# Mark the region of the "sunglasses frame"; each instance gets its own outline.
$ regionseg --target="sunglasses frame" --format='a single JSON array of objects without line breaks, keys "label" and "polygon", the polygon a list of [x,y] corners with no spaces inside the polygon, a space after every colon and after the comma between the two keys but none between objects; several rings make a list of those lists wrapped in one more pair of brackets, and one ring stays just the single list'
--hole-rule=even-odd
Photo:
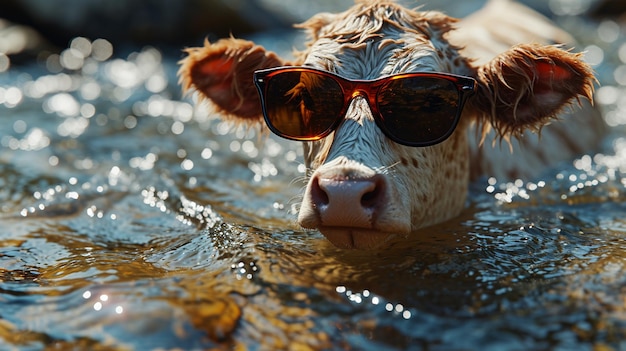
[{"label": "sunglasses frame", "polygon": [[[258,70],[254,72],[253,79],[259,93],[264,119],[269,129],[278,136],[291,140],[302,141],[317,141],[327,136],[337,129],[343,121],[351,100],[358,96],[364,97],[367,101],[372,112],[376,124],[390,140],[402,145],[414,147],[422,147],[435,145],[447,139],[454,131],[460,119],[465,102],[475,91],[477,87],[476,79],[470,77],[440,72],[417,72],[403,73],[386,76],[371,80],[348,79],[327,71],[307,67],[289,66]],[[377,100],[377,96],[381,88],[391,81],[399,79],[413,78],[414,77],[439,78],[454,83],[458,93],[458,106],[454,120],[449,129],[444,135],[433,140],[415,142],[399,139],[384,124],[385,117],[380,113]],[[277,130],[272,123],[267,111],[266,99],[269,80],[274,76],[286,72],[300,72],[311,73],[331,78],[339,85],[343,95],[343,106],[335,121],[323,132],[310,137],[294,137]]]}]

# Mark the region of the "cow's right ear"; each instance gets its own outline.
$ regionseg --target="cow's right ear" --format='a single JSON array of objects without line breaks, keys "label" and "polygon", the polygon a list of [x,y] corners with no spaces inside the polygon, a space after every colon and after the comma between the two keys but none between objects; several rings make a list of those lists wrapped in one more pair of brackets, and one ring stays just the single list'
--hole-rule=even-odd
[{"label": "cow's right ear", "polygon": [[244,122],[259,120],[262,113],[259,98],[253,82],[253,72],[256,70],[284,65],[283,60],[273,53],[268,51],[252,42],[233,38],[228,38],[212,43],[206,40],[203,47],[189,48],[185,50],[188,56],[179,61],[180,67],[178,72],[179,81],[185,92],[192,90],[197,91],[201,100],[209,100],[224,117]]}]

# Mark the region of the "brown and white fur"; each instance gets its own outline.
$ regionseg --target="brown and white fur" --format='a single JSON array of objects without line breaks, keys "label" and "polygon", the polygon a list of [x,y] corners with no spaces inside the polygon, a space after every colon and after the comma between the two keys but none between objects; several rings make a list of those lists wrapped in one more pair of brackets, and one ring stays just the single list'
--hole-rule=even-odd
[{"label": "brown and white fur", "polygon": [[[499,21],[504,28],[484,29],[493,36],[474,34],[479,24],[494,13],[487,8],[476,18],[460,22],[439,12],[408,10],[390,1],[359,1],[346,12],[335,14],[321,13],[298,26],[307,31],[310,39],[305,50],[297,54],[294,62],[288,62],[252,42],[231,38],[185,50],[188,56],[181,61],[180,77],[184,90],[197,90],[201,98],[211,101],[226,119],[255,123],[262,120],[260,103],[252,81],[253,70],[286,65],[308,66],[329,71],[350,79],[371,79],[403,72],[445,72],[474,77],[478,83],[477,93],[466,104],[459,125],[451,137],[438,145],[416,148],[399,145],[386,138],[374,122],[370,106],[361,95],[352,99],[344,121],[335,132],[320,141],[304,143],[305,164],[312,170],[297,219],[302,227],[317,229],[339,248],[375,248],[394,235],[407,235],[416,229],[442,222],[458,215],[464,206],[470,177],[486,171],[505,174],[523,174],[524,167],[511,160],[502,164],[504,172],[497,172],[500,161],[489,162],[490,148],[504,158],[514,159],[525,151],[517,150],[511,155],[508,146],[501,148],[481,141],[491,134],[498,140],[512,140],[514,149],[523,149],[522,140],[557,118],[564,108],[584,98],[591,100],[594,80],[590,67],[582,60],[581,55],[557,46],[540,44],[561,41],[557,38],[525,33],[523,28],[514,28],[519,19]],[[571,157],[576,150],[560,153],[546,153],[538,159],[544,164]],[[521,17],[538,21],[558,33],[563,33],[536,13],[528,12]],[[589,137],[575,147],[588,148],[595,138]],[[593,115],[576,123],[594,126]],[[506,0],[492,0],[504,6],[521,6]],[[512,33],[513,37],[496,38],[499,31]],[[516,12],[498,10],[500,18]],[[504,46],[501,52],[489,43]],[[516,45],[518,37],[529,42]],[[535,152],[541,149],[537,144],[530,148]]]}]

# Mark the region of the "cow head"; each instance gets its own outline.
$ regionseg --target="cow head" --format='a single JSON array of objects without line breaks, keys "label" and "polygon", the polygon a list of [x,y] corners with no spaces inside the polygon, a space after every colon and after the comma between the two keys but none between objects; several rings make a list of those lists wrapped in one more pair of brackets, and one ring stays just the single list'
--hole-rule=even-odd
[{"label": "cow head", "polygon": [[230,38],[213,43],[205,42],[205,47],[186,49],[188,56],[181,61],[180,77],[183,88],[197,90],[200,97],[209,100],[226,119],[249,123],[262,122],[261,107],[252,79],[254,70],[290,65],[322,69],[348,79],[368,80],[404,72],[442,72],[472,77],[477,81],[476,92],[466,104],[457,127],[450,137],[437,144],[424,147],[412,147],[401,145],[387,138],[374,121],[371,105],[365,96],[356,93],[350,101],[343,120],[333,133],[320,140],[303,143],[305,162],[311,173],[297,219],[302,227],[319,229],[336,247],[369,248],[378,246],[394,235],[406,235],[416,229],[444,221],[459,214],[464,206],[469,179],[468,126],[478,126],[483,133],[493,127],[504,140],[527,129],[538,130],[557,115],[563,107],[582,96],[591,98],[593,78],[590,69],[578,55],[554,46],[524,45],[514,47],[481,66],[473,66],[472,60],[461,55],[460,48],[449,43],[447,37],[457,20],[438,12],[419,12],[405,9],[393,3],[357,1],[356,5],[344,13],[316,15],[300,26],[308,32],[310,40],[305,50],[297,54],[295,62],[289,63],[251,42]]}]

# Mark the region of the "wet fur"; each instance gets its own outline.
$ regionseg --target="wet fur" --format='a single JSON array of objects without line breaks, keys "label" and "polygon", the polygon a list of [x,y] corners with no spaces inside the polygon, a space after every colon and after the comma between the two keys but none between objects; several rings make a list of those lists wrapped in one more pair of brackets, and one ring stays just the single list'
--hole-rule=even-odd
[{"label": "wet fur", "polygon": [[[205,47],[186,49],[188,56],[181,61],[180,80],[184,90],[197,90],[202,98],[212,102],[227,119],[248,123],[260,121],[261,111],[258,98],[251,79],[254,70],[285,65],[304,65],[330,71],[351,79],[372,79],[391,74],[414,71],[439,71],[474,77],[478,83],[477,93],[466,105],[459,126],[448,140],[430,147],[412,148],[398,145],[387,139],[375,125],[368,104],[360,97],[353,99],[343,122],[336,132],[321,140],[304,144],[305,162],[311,171],[312,179],[321,174],[327,177],[369,177],[370,173],[384,174],[389,184],[384,195],[385,204],[372,215],[371,228],[386,235],[382,237],[358,228],[321,230],[339,247],[375,247],[392,234],[407,234],[418,228],[444,221],[457,215],[464,206],[470,174],[470,158],[475,152],[470,152],[467,128],[476,128],[483,138],[491,130],[495,130],[500,139],[519,137],[526,131],[538,131],[547,123],[556,118],[564,108],[583,99],[591,99],[594,78],[590,67],[583,62],[580,55],[553,45],[525,44],[517,45],[487,60],[463,56],[463,46],[449,41],[459,21],[436,11],[422,12],[403,8],[390,1],[361,1],[346,11],[338,14],[319,14],[299,26],[309,34],[309,41],[303,51],[297,53],[294,63],[288,63],[251,42],[230,38],[213,43],[205,42]],[[299,221],[305,228],[320,228],[325,225],[311,200],[310,183],[305,193]]]}]

